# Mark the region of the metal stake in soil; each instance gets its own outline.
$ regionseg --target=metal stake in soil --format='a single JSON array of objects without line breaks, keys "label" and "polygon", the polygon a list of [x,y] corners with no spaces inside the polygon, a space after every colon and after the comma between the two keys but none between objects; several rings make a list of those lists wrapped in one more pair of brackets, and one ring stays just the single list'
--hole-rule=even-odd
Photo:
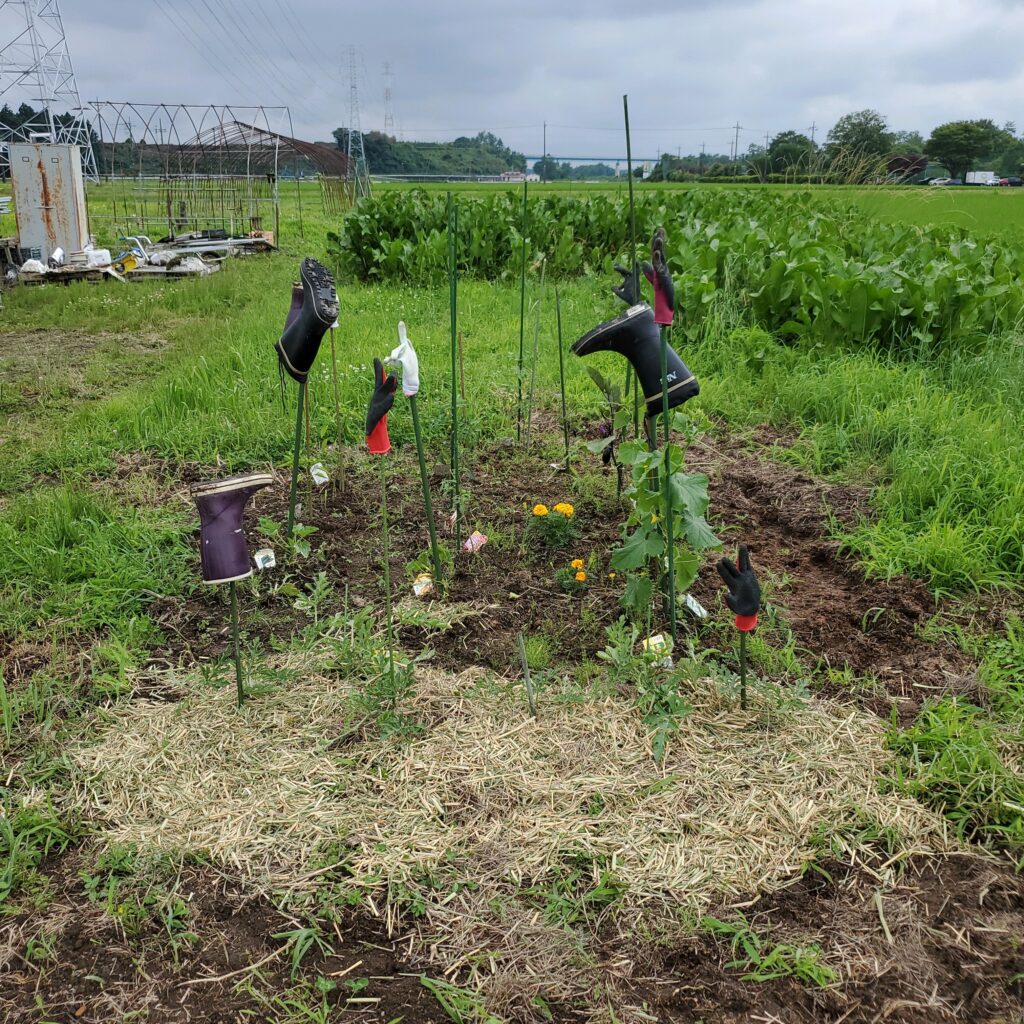
[{"label": "metal stake in soil", "polygon": [[524,356],[525,298],[525,279],[526,273],[528,216],[527,199],[527,181],[523,182],[523,207],[521,232],[522,236],[520,320],[519,344],[517,406],[517,429],[516,438],[517,444],[521,439],[522,415],[522,380]]},{"label": "metal stake in soil", "polygon": [[741,709],[747,710],[747,632],[740,631],[739,659],[740,663],[740,699]]},{"label": "metal stake in soil", "polygon": [[393,617],[391,595],[389,532],[387,497],[386,454],[381,454],[380,460],[381,507],[382,517],[383,567],[385,598],[386,626],[386,637],[388,656],[390,691],[393,701],[395,697]]},{"label": "metal stake in soil", "polygon": [[[635,295],[639,295],[639,283],[638,266],[636,256],[636,236],[635,209],[631,155],[631,142],[628,109],[628,95],[623,95],[625,134],[627,157],[628,197],[630,221],[630,251],[631,271],[633,278],[633,291]],[[640,440],[639,416],[638,385],[634,383],[634,438]],[[631,370],[627,370],[627,394],[629,389],[629,378]]]},{"label": "metal stake in soil", "polygon": [[336,450],[340,490],[345,491],[345,474],[342,450],[343,443],[341,422],[339,389],[337,365],[336,359],[335,330],[331,326],[330,336],[334,401],[336,417]]},{"label": "metal stake in soil", "polygon": [[239,624],[237,594],[237,582],[233,580],[230,584],[230,595],[234,657],[236,676],[237,705],[241,707],[244,700],[244,693],[242,667],[240,652],[239,633]]},{"label": "metal stake in soil", "polygon": [[458,208],[449,191],[448,196],[449,268],[450,303],[451,392],[452,396],[451,423],[451,458],[455,513],[455,547],[456,553],[460,547],[462,502],[460,478],[458,439],[457,303],[457,222]]},{"label": "metal stake in soil", "polygon": [[558,348],[563,432],[565,449],[565,468],[567,472],[571,472],[570,462],[569,433],[566,398],[564,367],[564,359],[562,329],[560,311],[560,299],[558,290],[556,285],[555,289],[557,336]]},{"label": "metal stake in soil", "polygon": [[297,492],[300,451],[302,443],[304,396],[305,391],[304,386],[300,383],[298,390],[297,410],[292,470],[287,531],[287,539],[291,541],[295,520],[295,511]]},{"label": "metal stake in soil", "polygon": [[536,311],[531,370],[531,377],[526,420],[526,439],[525,448],[529,450],[532,427],[532,414],[534,400],[538,355],[540,323],[544,291],[544,284],[546,265],[546,261],[541,263],[540,285],[539,296],[536,303]]},{"label": "metal stake in soil", "polygon": [[410,405],[418,457],[420,475],[431,546],[431,557],[434,570],[435,583],[440,587],[442,574],[428,474],[425,460],[418,413],[417,394],[410,396]]},{"label": "metal stake in soil", "polygon": [[671,460],[667,370],[667,343],[664,327],[660,327],[660,336],[662,411],[665,433],[664,460],[662,483],[665,504],[668,569],[668,594],[671,633],[674,644],[677,639],[676,591],[676,581],[674,569],[674,537],[673,506],[671,486]]}]

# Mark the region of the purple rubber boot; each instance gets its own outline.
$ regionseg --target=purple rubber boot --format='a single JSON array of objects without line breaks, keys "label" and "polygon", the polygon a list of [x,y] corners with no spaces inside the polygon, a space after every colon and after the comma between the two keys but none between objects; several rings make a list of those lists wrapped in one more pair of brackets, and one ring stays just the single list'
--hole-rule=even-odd
[{"label": "purple rubber boot", "polygon": [[[662,396],[660,354],[660,332],[652,310],[647,304],[639,304],[631,307],[616,318],[598,325],[577,341],[572,347],[573,354],[586,356],[599,351],[612,351],[623,355],[632,365],[645,396],[647,416],[655,416],[662,412]],[[699,393],[699,383],[671,346],[667,346],[666,359],[668,403],[669,410],[684,403]]]},{"label": "purple rubber boot", "polygon": [[297,296],[293,285],[292,302],[281,337],[275,346],[281,368],[299,383],[304,383],[317,354],[324,334],[335,323],[339,309],[337,294],[331,274],[320,262],[312,258],[305,258],[300,265],[301,299]]},{"label": "purple rubber boot", "polygon": [[203,581],[209,584],[230,582],[250,577],[252,570],[247,542],[242,527],[243,512],[250,498],[256,491],[273,483],[273,477],[266,473],[251,473],[220,480],[197,483],[191,487],[191,493],[198,507],[201,523],[200,546]]}]

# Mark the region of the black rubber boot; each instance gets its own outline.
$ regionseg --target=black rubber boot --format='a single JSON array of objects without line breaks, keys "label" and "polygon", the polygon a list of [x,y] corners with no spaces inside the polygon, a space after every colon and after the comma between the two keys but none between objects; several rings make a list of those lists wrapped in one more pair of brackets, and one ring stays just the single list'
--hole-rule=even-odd
[{"label": "black rubber boot", "polygon": [[338,315],[339,306],[332,276],[320,262],[312,258],[306,258],[301,262],[300,275],[303,295],[301,306],[296,312],[294,298],[284,331],[276,345],[280,365],[292,378],[301,383],[305,382],[325,333],[334,323]]},{"label": "black rubber boot", "polygon": [[[632,365],[644,394],[648,416],[655,416],[662,412],[660,331],[651,308],[645,304],[638,304],[631,307],[615,319],[600,324],[582,337],[571,348],[576,356],[586,356],[598,351],[612,351],[623,355]],[[668,407],[673,409],[699,394],[699,383],[671,346],[667,346],[667,367]]]},{"label": "black rubber boot", "polygon": [[242,527],[243,512],[251,497],[256,491],[273,483],[273,476],[265,473],[253,473],[219,480],[202,482],[191,486],[191,493],[199,510],[201,525],[200,547],[203,581],[211,584],[229,582],[246,578],[252,574],[252,570],[247,542]]}]

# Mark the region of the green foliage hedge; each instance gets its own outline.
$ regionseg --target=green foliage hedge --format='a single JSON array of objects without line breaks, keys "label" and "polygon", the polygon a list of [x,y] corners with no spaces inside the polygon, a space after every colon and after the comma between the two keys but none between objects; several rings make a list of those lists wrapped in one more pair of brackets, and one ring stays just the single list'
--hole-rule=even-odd
[{"label": "green foliage hedge", "polygon": [[[759,324],[785,337],[882,343],[898,348],[942,341],[973,339],[1017,325],[1022,313],[1024,254],[1004,242],[978,242],[961,228],[894,224],[873,220],[859,209],[837,200],[825,204],[814,193],[694,189],[640,194],[636,203],[637,231],[643,247],[656,224],[666,226],[677,298],[677,328],[695,337],[707,306],[723,289],[741,295]],[[384,192],[359,204],[328,243],[340,273],[361,279],[427,285],[446,279],[446,195],[419,190]],[[548,279],[591,272],[611,273],[611,261],[629,251],[627,196],[595,195],[583,199],[555,194],[529,200],[528,264],[546,258]],[[506,190],[459,200],[459,274],[486,279],[517,278],[520,271],[522,201],[517,191]]]}]

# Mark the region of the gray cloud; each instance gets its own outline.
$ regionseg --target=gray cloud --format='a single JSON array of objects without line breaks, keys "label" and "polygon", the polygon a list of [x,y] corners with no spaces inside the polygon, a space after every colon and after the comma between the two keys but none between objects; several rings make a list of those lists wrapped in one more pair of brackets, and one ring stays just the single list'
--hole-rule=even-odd
[{"label": "gray cloud", "polygon": [[524,0],[508,4],[465,0],[359,5],[310,0],[65,0],[62,10],[83,97],[140,101],[288,103],[298,135],[323,139],[349,118],[348,47],[359,50],[361,123],[364,130],[383,127],[383,62],[392,63],[395,125],[408,137],[436,139],[487,128],[530,155],[541,152],[541,122],[548,121],[548,150],[555,155],[617,156],[623,153],[621,95],[628,91],[636,155],[650,156],[662,150],[727,150],[738,120],[741,148],[781,129],[806,130],[813,122],[821,139],[837,118],[850,110],[873,106],[887,116],[892,127],[927,132],[938,122],[963,117],[1021,118],[1015,104],[1024,76],[1024,5],[1010,0],[901,0],[863,0],[853,5],[828,0],[676,0],[624,4],[619,0]]}]

